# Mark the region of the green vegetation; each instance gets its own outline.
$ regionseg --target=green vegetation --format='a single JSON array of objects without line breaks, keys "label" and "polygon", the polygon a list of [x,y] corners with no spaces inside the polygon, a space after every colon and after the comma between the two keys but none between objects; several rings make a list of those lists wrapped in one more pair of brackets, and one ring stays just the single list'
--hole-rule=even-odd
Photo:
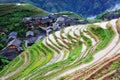
[{"label": "green vegetation", "polygon": [[0,21],[0,26],[3,26],[6,33],[7,31],[7,33],[10,32],[12,29],[12,31],[16,31],[19,32],[19,36],[24,36],[24,35],[26,28],[24,25],[23,23],[22,25],[22,21],[24,17],[37,16],[35,15],[42,16],[47,14],[47,12],[41,9],[31,5],[27,4],[23,4],[18,6],[19,5],[14,4],[10,4],[2,5],[1,3],[0,8],[1,12],[0,16],[1,22]]},{"label": "green vegetation", "polygon": [[1,55],[0,56],[0,72],[4,67],[4,66],[8,64],[10,62]]},{"label": "green vegetation", "polygon": [[110,41],[114,36],[115,35],[113,29],[112,31],[112,27],[107,28],[109,29],[104,29],[96,25],[90,25],[89,24],[88,29],[98,36],[100,38],[98,39],[102,41],[100,43],[97,47],[96,50],[98,51],[102,49],[107,46]]}]

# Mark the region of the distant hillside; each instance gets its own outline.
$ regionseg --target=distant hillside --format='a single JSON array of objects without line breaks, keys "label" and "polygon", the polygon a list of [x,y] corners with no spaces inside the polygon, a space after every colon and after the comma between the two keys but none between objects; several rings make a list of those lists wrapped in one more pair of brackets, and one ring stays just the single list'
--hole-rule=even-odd
[{"label": "distant hillside", "polygon": [[81,14],[85,16],[96,15],[106,10],[107,9],[112,7],[115,6],[116,2],[120,2],[119,0],[90,0],[92,1],[88,0],[30,0],[28,1],[33,3],[32,4],[37,6],[41,8],[50,12],[56,12],[67,11],[71,11],[76,13]]},{"label": "distant hillside", "polygon": [[14,3],[19,2],[24,3],[22,2],[26,3],[30,3],[43,9],[50,12],[56,12],[69,11],[84,15],[84,16],[88,16],[95,15],[99,14],[107,9],[108,9],[115,6],[117,4],[115,3],[120,3],[120,0],[90,0],[92,1],[88,0],[0,0],[0,3],[12,3],[12,2]]},{"label": "distant hillside", "polygon": [[109,20],[113,19],[118,18],[120,17],[120,9],[113,11],[106,11],[100,14],[95,18],[99,19],[104,20]]}]

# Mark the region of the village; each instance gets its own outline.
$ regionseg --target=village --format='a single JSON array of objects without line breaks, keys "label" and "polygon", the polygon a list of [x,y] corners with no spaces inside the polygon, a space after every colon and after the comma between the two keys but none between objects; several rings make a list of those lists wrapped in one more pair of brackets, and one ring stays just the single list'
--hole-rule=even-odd
[{"label": "village", "polygon": [[77,18],[69,17],[68,15],[54,14],[52,13],[46,16],[40,17],[36,16],[32,17],[25,17],[23,20],[23,21],[27,28],[27,31],[25,37],[21,38],[18,37],[18,33],[14,31],[10,33],[9,33],[7,41],[7,46],[3,49],[0,51],[0,55],[1,54],[6,58],[9,60],[12,60],[13,59],[23,51],[23,46],[21,45],[25,45],[25,47],[28,47],[44,38],[46,36],[50,34],[54,31],[56,31],[60,30],[64,28],[72,25],[85,24],[86,22],[81,20]]}]

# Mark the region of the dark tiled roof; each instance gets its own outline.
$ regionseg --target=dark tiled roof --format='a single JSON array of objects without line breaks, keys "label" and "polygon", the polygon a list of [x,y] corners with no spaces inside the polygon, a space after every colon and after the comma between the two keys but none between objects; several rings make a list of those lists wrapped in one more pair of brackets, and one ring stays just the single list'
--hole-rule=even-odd
[{"label": "dark tiled roof", "polygon": [[28,39],[27,38],[28,43],[34,43],[37,39],[37,37],[32,37]]},{"label": "dark tiled roof", "polygon": [[7,46],[7,47],[13,45],[19,47],[21,45],[22,41],[18,39],[13,39],[15,40],[10,41]]},{"label": "dark tiled roof", "polygon": [[34,32],[33,31],[29,31],[27,32],[26,33],[26,37],[29,36],[34,36]]},{"label": "dark tiled roof", "polygon": [[17,36],[17,32],[12,32],[8,35],[11,36]]}]

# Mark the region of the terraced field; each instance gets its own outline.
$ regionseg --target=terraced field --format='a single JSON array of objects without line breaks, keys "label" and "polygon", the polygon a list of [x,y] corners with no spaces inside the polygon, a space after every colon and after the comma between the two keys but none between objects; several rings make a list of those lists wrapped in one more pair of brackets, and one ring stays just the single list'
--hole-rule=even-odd
[{"label": "terraced field", "polygon": [[116,19],[106,22],[97,23],[84,25],[77,25],[68,27],[60,31],[54,32],[55,33],[49,35],[41,41],[28,48],[27,50],[22,53],[17,57],[0,72],[0,80],[108,80],[110,79],[112,75],[114,75],[120,63],[120,36],[119,31],[120,33],[120,19]]}]

